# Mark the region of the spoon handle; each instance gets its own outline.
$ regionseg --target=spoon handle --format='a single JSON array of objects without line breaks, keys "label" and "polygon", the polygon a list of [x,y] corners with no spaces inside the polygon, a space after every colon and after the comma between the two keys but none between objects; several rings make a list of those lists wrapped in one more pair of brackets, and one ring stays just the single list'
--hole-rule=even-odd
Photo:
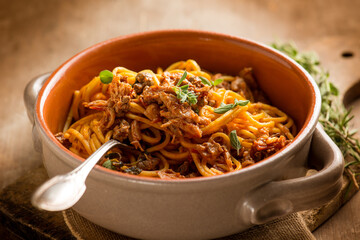
[{"label": "spoon handle", "polygon": [[113,147],[119,144],[120,143],[116,140],[109,140],[98,149],[88,158],[80,165],[68,174],[74,175],[73,174],[78,176],[78,177],[83,179],[85,181],[86,178],[90,172],[104,154],[108,151]]}]

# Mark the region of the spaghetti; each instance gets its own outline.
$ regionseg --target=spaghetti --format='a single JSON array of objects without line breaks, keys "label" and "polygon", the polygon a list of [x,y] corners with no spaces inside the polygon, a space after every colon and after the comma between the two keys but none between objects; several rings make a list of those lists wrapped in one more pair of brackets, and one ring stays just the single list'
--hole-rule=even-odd
[{"label": "spaghetti", "polygon": [[85,159],[110,139],[115,139],[129,146],[128,148],[113,148],[98,164],[117,171],[144,176],[167,178],[177,178],[218,175],[238,170],[251,165],[275,153],[292,141],[296,132],[296,126],[291,118],[275,107],[270,105],[257,85],[250,68],[243,69],[237,77],[220,74],[212,74],[202,70],[194,60],[175,62],[165,70],[158,68],[155,74],[151,69],[135,72],[122,67],[117,67],[111,72],[112,82],[106,84],[101,81],[101,76],[94,77],[89,83],[74,92],[72,103],[63,131],[55,135],[58,140],[71,151]]}]

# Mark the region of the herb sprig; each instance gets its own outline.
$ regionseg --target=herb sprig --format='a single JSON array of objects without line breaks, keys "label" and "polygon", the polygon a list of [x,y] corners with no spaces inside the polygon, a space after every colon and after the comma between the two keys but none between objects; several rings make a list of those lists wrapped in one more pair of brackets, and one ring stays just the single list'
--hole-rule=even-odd
[{"label": "herb sprig", "polygon": [[222,83],[223,81],[224,80],[220,78],[213,80],[215,81],[208,80],[207,78],[200,76],[198,77],[201,79],[202,83],[209,86],[214,87]]},{"label": "herb sprig", "polygon": [[236,98],[233,104],[226,104],[222,103],[221,102],[220,107],[214,109],[214,112],[220,114],[226,113],[228,111],[232,109],[237,106],[244,106],[248,104],[249,102],[249,100],[238,100]]},{"label": "herb sprig", "polygon": [[174,90],[176,94],[178,99],[180,99],[180,102],[185,103],[183,102],[188,102],[190,105],[198,103],[197,102],[197,95],[193,92],[188,90],[189,86],[190,85],[184,85],[180,87],[180,84],[185,80],[187,75],[187,71],[185,70],[182,76],[176,85],[173,89]]},{"label": "herb sprig", "polygon": [[344,158],[350,158],[351,160],[347,162],[345,166],[352,176],[349,176],[353,179],[355,186],[358,186],[353,175],[358,175],[358,173],[354,173],[349,167],[352,165],[356,165],[360,164],[360,145],[359,140],[355,138],[356,130],[350,128],[350,123],[354,117],[350,110],[346,109],[344,105],[340,101],[338,97],[339,91],[334,84],[329,81],[329,73],[321,68],[319,58],[315,53],[309,52],[299,52],[294,44],[290,43],[272,43],[271,46],[276,49],[286,54],[293,59],[308,71],[318,84],[322,98],[321,114],[320,115],[319,121],[322,125],[325,131],[341,150],[343,154]]},{"label": "herb sprig", "polygon": [[230,142],[232,147],[237,150],[237,154],[238,156],[240,152],[239,152],[242,146],[238,138],[236,130],[234,130],[230,132]]}]

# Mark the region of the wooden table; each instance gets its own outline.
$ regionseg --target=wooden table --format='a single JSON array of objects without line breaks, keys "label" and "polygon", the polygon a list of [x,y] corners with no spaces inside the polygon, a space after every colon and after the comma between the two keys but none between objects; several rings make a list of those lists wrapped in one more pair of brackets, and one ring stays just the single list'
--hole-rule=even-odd
[{"label": "wooden table", "polygon": [[[23,91],[26,84],[30,79],[42,73],[51,71],[77,52],[100,41],[121,35],[151,30],[162,29],[182,28],[215,31],[245,37],[265,43],[269,43],[276,39],[288,41],[293,39],[302,50],[313,50],[318,52],[325,68],[330,70],[331,78],[339,87],[343,96],[360,78],[360,1],[356,0],[339,1],[335,0],[313,1],[309,0],[297,1],[266,0],[252,1],[241,0],[213,1],[202,1],[198,0],[180,1],[157,0],[151,1],[107,1],[85,0],[66,1],[16,0],[12,1],[0,0],[0,64],[1,82],[0,93],[2,104],[0,111],[0,189],[13,182],[27,171],[33,169],[41,164],[41,156],[32,149],[31,126],[27,118],[23,101]],[[333,217],[315,232],[315,236],[319,239],[360,239],[360,196],[358,194]],[[360,100],[354,102],[354,113],[360,114]],[[343,58],[343,52],[353,52],[353,57]],[[358,117],[354,124],[360,126]]]}]

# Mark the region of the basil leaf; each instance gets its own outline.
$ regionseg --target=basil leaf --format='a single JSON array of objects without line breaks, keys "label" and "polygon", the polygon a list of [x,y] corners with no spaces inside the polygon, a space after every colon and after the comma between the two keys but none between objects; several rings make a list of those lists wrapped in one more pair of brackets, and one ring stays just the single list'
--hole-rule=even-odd
[{"label": "basil leaf", "polygon": [[111,160],[109,160],[105,161],[102,165],[103,167],[114,170],[116,169],[112,164]]},{"label": "basil leaf", "polygon": [[222,103],[219,108],[214,109],[214,112],[220,114],[221,114],[225,113],[233,108],[234,108],[234,104],[224,104]]},{"label": "basil leaf", "polygon": [[185,70],[182,76],[176,85],[176,86],[180,86],[180,85],[183,81],[184,80],[186,79],[187,75],[187,71]]},{"label": "basil leaf", "polygon": [[237,150],[237,155],[239,155],[239,152],[241,148],[242,147],[240,142],[238,138],[236,130],[234,130],[230,132],[230,138],[231,146],[235,149]]},{"label": "basil leaf", "polygon": [[210,82],[207,78],[200,76],[199,77],[204,85],[212,86],[211,80]]},{"label": "basil leaf", "polygon": [[113,73],[111,71],[107,70],[102,70],[104,71],[101,71],[99,75],[100,79],[101,82],[105,84],[108,84],[112,82],[113,78]]},{"label": "basil leaf", "polygon": [[224,81],[224,80],[220,78],[215,80],[214,80],[212,84],[214,86],[216,86],[220,84]]}]

